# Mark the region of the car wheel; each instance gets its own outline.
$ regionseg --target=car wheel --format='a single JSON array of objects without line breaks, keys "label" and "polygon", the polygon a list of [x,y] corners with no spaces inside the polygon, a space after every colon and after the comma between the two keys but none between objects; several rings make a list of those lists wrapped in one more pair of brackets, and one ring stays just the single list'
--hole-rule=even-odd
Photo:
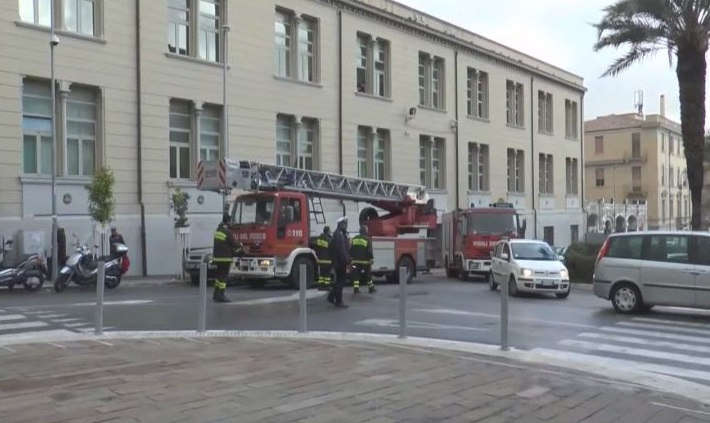
[{"label": "car wheel", "polygon": [[569,286],[566,292],[557,293],[555,294],[558,299],[564,299],[568,298],[568,297],[570,293],[570,289]]},{"label": "car wheel", "polygon": [[509,296],[514,297],[518,297],[519,293],[515,279],[513,276],[511,276],[508,285],[508,292]]},{"label": "car wheel", "polygon": [[498,288],[498,284],[494,281],[493,272],[489,273],[488,278],[489,289],[492,291],[496,291]]},{"label": "car wheel", "polygon": [[640,291],[635,285],[628,283],[622,283],[614,287],[611,294],[611,300],[614,308],[618,313],[627,314],[636,313],[643,308],[643,303]]}]

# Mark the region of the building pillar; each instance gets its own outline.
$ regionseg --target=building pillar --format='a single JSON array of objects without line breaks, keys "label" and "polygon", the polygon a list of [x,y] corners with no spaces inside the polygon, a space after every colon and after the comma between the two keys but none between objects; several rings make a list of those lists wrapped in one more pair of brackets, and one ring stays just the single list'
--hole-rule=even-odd
[{"label": "building pillar", "polygon": [[[203,111],[203,103],[200,101],[196,101],[194,104],[194,120],[195,118],[194,127],[195,134],[194,141],[194,149],[195,153],[192,162],[196,164],[202,159],[201,154],[201,118]],[[220,138],[220,144],[225,141]],[[224,151],[220,145],[220,151]],[[196,177],[196,171],[195,174]]]}]

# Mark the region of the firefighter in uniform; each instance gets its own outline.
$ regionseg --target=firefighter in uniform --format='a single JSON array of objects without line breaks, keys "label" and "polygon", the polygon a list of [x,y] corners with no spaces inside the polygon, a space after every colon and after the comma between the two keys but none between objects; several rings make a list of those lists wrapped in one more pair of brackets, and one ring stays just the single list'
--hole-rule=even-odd
[{"label": "firefighter in uniform", "polygon": [[220,303],[227,303],[231,301],[226,297],[225,292],[227,284],[227,280],[234,256],[238,256],[242,254],[242,248],[235,236],[229,228],[230,215],[224,212],[222,221],[218,226],[214,233],[213,254],[212,261],[216,264],[217,270],[214,283],[213,301]]},{"label": "firefighter in uniform", "polygon": [[354,268],[353,279],[354,293],[360,293],[360,283],[367,285],[369,293],[374,293],[376,290],[371,273],[371,267],[374,260],[372,242],[368,234],[368,226],[362,225],[359,234],[354,237],[351,242],[351,262]]},{"label": "firefighter in uniform", "polygon": [[317,256],[319,269],[318,288],[321,291],[330,291],[332,269],[333,269],[330,251],[331,234],[329,226],[325,226],[321,235],[316,240],[314,248]]}]

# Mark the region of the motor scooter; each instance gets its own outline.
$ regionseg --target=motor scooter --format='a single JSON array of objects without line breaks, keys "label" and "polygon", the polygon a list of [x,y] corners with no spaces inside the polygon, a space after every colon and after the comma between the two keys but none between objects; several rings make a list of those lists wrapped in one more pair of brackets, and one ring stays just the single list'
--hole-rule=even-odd
[{"label": "motor scooter", "polygon": [[[123,261],[127,254],[128,249],[124,244],[118,243],[113,243],[114,253],[107,256],[95,257],[86,244],[82,245],[77,239],[75,246],[75,252],[67,260],[66,264],[60,271],[57,279],[54,283],[54,288],[56,292],[61,292],[65,290],[69,283],[73,282],[81,286],[96,284],[98,276],[98,263],[104,260],[104,284],[107,289],[114,289],[119,286],[122,276],[126,270]],[[97,244],[93,247],[98,248]]]},{"label": "motor scooter", "polygon": [[31,292],[35,292],[41,289],[45,280],[45,276],[48,272],[44,259],[38,253],[26,254],[21,255],[15,259],[11,258],[8,253],[12,250],[13,240],[6,240],[3,236],[0,251],[2,258],[0,262],[0,286],[5,286],[12,290],[17,284],[22,284],[25,290]]}]

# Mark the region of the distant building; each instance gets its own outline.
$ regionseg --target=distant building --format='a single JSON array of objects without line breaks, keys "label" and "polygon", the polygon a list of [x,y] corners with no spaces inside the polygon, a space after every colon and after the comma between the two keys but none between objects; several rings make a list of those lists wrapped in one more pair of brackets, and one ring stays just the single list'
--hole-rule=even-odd
[{"label": "distant building", "polygon": [[[665,117],[665,99],[661,96],[659,114],[645,116],[634,113],[602,116],[585,122],[584,155],[586,200],[593,203],[602,200],[606,203],[625,204],[647,204],[647,220],[644,229],[682,229],[689,225],[691,213],[689,192],[686,175],[686,162],[683,149],[680,124]],[[614,216],[611,223],[615,229],[618,216]],[[601,220],[590,226],[605,225]]]}]

